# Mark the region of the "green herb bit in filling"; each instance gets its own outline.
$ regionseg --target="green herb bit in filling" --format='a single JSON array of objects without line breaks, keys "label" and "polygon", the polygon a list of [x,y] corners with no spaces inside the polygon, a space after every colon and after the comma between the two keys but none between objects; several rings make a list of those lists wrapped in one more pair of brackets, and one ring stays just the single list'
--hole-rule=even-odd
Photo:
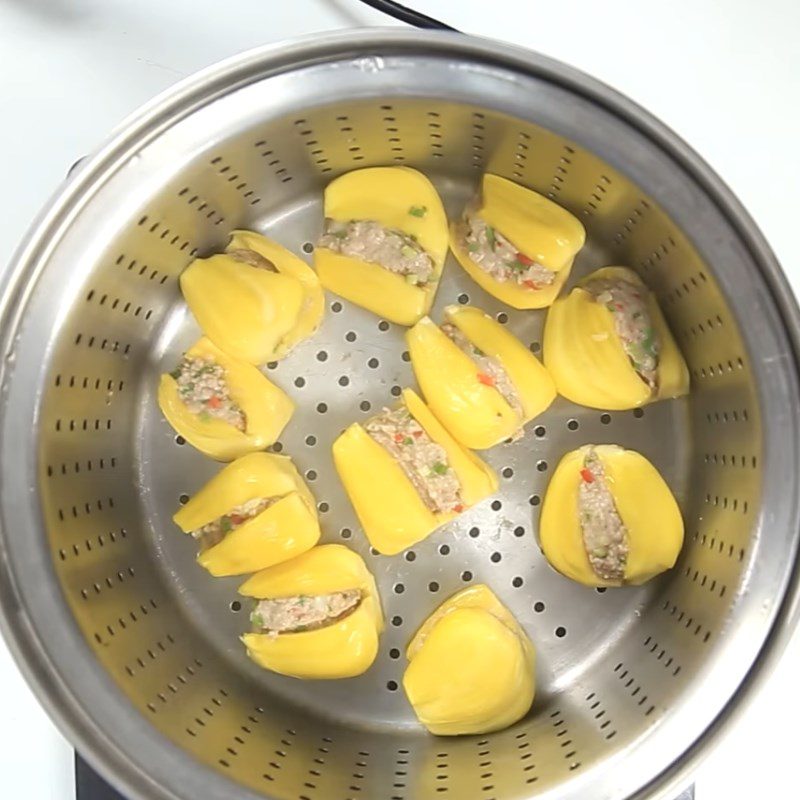
[{"label": "green herb bit in filling", "polygon": [[253,626],[258,629],[262,629],[264,626],[264,619],[260,614],[255,611],[253,611],[250,616],[250,621]]}]

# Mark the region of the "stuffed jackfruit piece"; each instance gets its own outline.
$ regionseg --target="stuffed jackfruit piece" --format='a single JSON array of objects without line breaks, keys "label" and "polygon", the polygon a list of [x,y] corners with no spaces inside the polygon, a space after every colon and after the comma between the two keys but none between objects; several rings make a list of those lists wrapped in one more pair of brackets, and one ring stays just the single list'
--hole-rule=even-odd
[{"label": "stuffed jackfruit piece", "polygon": [[642,454],[613,445],[587,445],[564,456],[554,473],[546,492],[540,518],[540,542],[545,556],[553,567],[564,575],[587,586],[604,586],[639,585],[674,566],[683,544],[684,526],[679,507],[667,484],[652,464]]},{"label": "stuffed jackfruit piece", "polygon": [[223,352],[206,338],[201,338],[183,356],[174,371],[161,375],[158,391],[158,404],[166,419],[185,440],[204,454],[219,461],[230,461],[249,452],[262,450],[276,441],[293,414],[294,404],[284,392],[272,383],[253,365],[233,358]]},{"label": "stuffed jackfruit piece", "polygon": [[214,576],[239,575],[257,571],[297,556],[313,547],[321,537],[314,498],[289,457],[259,452],[245,455],[225,467],[189,500],[173,517],[175,524],[198,541],[201,549],[197,561]]},{"label": "stuffed jackfruit piece", "polygon": [[675,398],[689,392],[689,372],[654,295],[633,270],[623,267],[606,267],[592,273],[581,281],[568,295],[556,301],[549,311],[544,329],[543,348],[544,362],[553,378],[559,394],[579,404],[604,410],[626,410],[666,398]]},{"label": "stuffed jackfruit piece", "polygon": [[466,306],[449,306],[444,311],[445,322],[439,327],[426,316],[407,332],[408,347],[414,372],[428,405],[440,422],[464,446],[475,449],[486,449],[504,440],[521,435],[523,426],[547,408],[556,396],[555,386],[547,371],[533,354],[508,330],[478,308]]},{"label": "stuffed jackfruit piece", "polygon": [[400,552],[426,537],[436,529],[496,491],[499,486],[495,473],[473,453],[457,443],[414,392],[406,388],[397,407],[383,411],[362,424],[353,424],[333,443],[333,456],[337,471],[369,541],[380,553],[391,555]]},{"label": "stuffed jackfruit piece", "polygon": [[383,629],[383,615],[374,578],[359,555],[338,543],[318,546],[291,560],[261,571],[245,582],[238,593],[256,599],[251,616],[252,632],[241,636],[249,657],[263,668],[282,674],[304,679],[338,679],[360,675],[370,667],[377,655],[379,636]]},{"label": "stuffed jackfruit piece", "polygon": [[480,194],[467,205],[460,219],[451,224],[450,246],[460,265],[481,288],[508,305],[520,309],[542,308],[552,304],[569,275],[575,256],[585,243],[585,231],[578,219],[562,207],[538,193],[497,175],[485,174]]},{"label": "stuffed jackfruit piece", "polygon": [[314,263],[321,282],[325,288],[386,319],[402,325],[412,325],[429,311],[438,287],[447,252],[447,219],[440,199],[433,185],[422,173],[407,167],[374,167],[348,173],[330,182],[324,193],[324,230],[314,253]]},{"label": "stuffed jackfruit piece", "polygon": [[183,296],[205,335],[221,349],[236,358],[252,364],[261,364],[282,358],[299,342],[313,334],[321,323],[324,305],[323,290],[315,272],[297,256],[278,243],[255,232],[240,230],[233,232],[229,243],[223,253],[197,259],[180,275],[180,284]]},{"label": "stuffed jackfruit piece", "polygon": [[506,728],[524,716],[533,702],[535,691],[535,652],[532,644],[513,616],[486,585],[480,584],[460,591],[442,604],[425,622],[409,644],[406,655],[410,662],[403,677],[403,686],[417,717],[430,732],[439,735],[481,734]]}]

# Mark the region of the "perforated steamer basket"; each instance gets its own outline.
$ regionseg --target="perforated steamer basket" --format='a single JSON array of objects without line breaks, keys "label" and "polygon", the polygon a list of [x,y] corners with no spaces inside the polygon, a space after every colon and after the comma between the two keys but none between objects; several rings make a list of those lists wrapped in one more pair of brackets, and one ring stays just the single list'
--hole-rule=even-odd
[{"label": "perforated steamer basket", "polygon": [[[43,702],[88,759],[132,798],[279,798],[283,800],[492,800],[667,797],[686,782],[688,771],[770,666],[795,617],[798,447],[797,311],[775,261],[748,217],[709,169],[664,127],[614,92],[560,64],[496,43],[435,33],[361,31],[251,52],[204,72],[151,103],[75,172],[34,226],[15,258],[2,303],[2,552],[0,584],[5,636]],[[213,580],[194,563],[195,544],[174,527],[169,516],[220,467],[179,442],[158,411],[154,396],[157,378],[199,334],[179,296],[177,277],[194,256],[218,250],[237,226],[260,229],[306,257],[320,228],[322,187],[343,171],[378,164],[411,164],[432,177],[455,214],[487,169],[537,189],[578,215],[589,232],[575,275],[604,264],[633,265],[657,293],[692,371],[692,396],[633,412],[603,414],[560,400],[529,427],[526,439],[486,454],[501,476],[500,493],[401,556],[372,554],[333,471],[329,445],[343,427],[390,403],[413,380],[400,329],[329,294],[323,329],[267,374],[294,397],[299,409],[276,449],[293,456],[317,496],[326,541],[342,541],[364,555],[380,586],[388,624],[376,663],[366,675],[341,682],[302,682],[262,672],[247,660],[236,637],[247,627],[247,610],[237,599],[238,579]],[[571,583],[547,567],[535,540],[540,502],[552,468],[564,452],[587,442],[612,442],[640,450],[658,466],[678,497],[686,520],[686,545],[675,570],[646,586],[600,593]],[[419,728],[400,688],[405,643],[426,615],[449,594],[478,580],[490,584],[526,628],[538,647],[538,694],[531,714],[508,730],[482,737],[434,738]],[[449,302],[473,303],[494,314],[538,353],[544,313],[512,311],[484,294],[448,261],[434,316]]]}]

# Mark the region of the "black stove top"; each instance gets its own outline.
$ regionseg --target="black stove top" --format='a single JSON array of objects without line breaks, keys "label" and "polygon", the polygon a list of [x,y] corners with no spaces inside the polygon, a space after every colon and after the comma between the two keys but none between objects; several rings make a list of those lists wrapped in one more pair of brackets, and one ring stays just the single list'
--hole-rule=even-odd
[{"label": "black stove top", "polygon": [[123,796],[111,787],[91,769],[76,752],[75,761],[76,800],[124,800]]}]

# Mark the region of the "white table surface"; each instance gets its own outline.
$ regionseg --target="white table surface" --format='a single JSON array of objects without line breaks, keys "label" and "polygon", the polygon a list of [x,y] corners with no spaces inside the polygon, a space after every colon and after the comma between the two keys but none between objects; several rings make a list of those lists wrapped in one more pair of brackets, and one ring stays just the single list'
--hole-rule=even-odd
[{"label": "white table surface", "polygon": [[[800,291],[800,267],[795,252],[800,130],[800,4],[795,0],[677,0],[656,3],[639,0],[457,0],[406,0],[410,4],[465,31],[505,39],[562,60],[607,82],[654,112],[705,157],[743,201],[774,247],[796,290]],[[0,178],[5,199],[0,215],[0,268],[4,265],[30,220],[76,159],[93,149],[124,116],[156,93],[203,66],[253,46],[306,33],[362,25],[394,23],[353,0],[0,0]],[[736,800],[760,795],[776,799],[800,796],[791,732],[800,709],[795,676],[800,668],[800,637],[796,636],[770,683],[733,732],[709,757],[696,776],[698,800]],[[72,750],[41,709],[0,642],[0,797],[12,800],[61,800],[73,798]]]}]

